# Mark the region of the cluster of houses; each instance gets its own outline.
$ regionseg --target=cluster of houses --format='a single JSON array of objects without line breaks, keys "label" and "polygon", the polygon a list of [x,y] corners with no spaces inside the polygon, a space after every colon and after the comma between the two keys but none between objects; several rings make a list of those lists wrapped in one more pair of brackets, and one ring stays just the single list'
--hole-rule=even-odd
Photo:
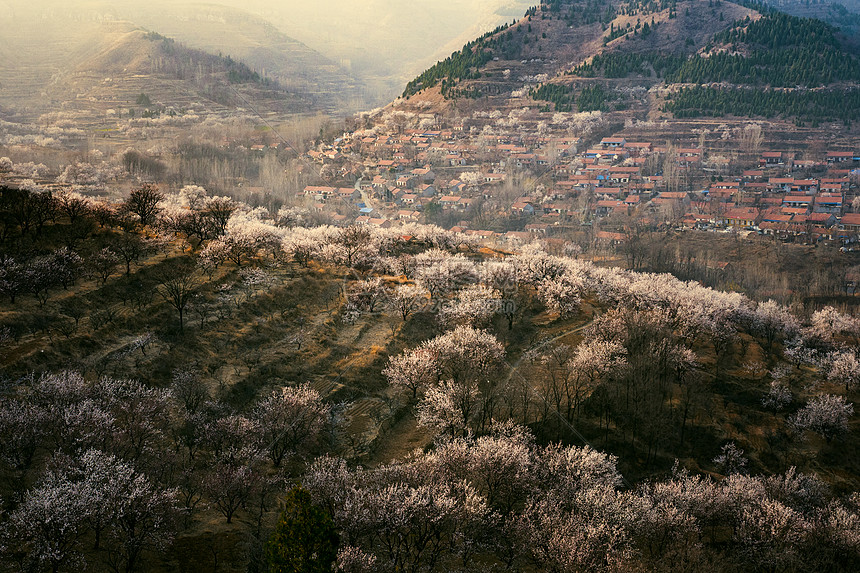
[{"label": "cluster of houses", "polygon": [[[456,221],[453,230],[480,237],[519,242],[601,218],[649,217],[684,228],[706,229],[743,228],[776,235],[806,235],[812,238],[855,239],[860,231],[860,214],[850,213],[851,171],[860,161],[860,155],[850,151],[830,151],[818,161],[797,161],[788,153],[769,151],[760,154],[759,167],[736,176],[713,177],[706,189],[702,184],[708,176],[705,154],[699,147],[669,147],[646,141],[631,141],[619,136],[604,137],[599,143],[580,149],[581,141],[576,137],[527,129],[481,130],[464,122],[447,130],[400,130],[396,133],[355,132],[307,154],[309,159],[333,166],[348,186],[307,186],[304,194],[316,210],[325,211],[334,203],[352,205],[351,215],[334,215],[334,223],[356,223],[384,227],[426,219],[427,211],[452,215],[447,220]],[[501,233],[471,228],[471,215],[479,204],[484,214],[521,219],[521,230]],[[515,196],[516,182],[505,185],[510,174],[527,170],[537,182],[530,195]],[[667,174],[665,157],[674,157],[674,168]],[[610,233],[603,239],[619,240]],[[815,179],[802,173],[816,173]]]},{"label": "cluster of houses", "polygon": [[802,236],[810,240],[827,239],[831,240],[856,241],[860,230],[860,213],[853,212],[851,201],[845,200],[854,196],[851,183],[853,172],[844,166],[859,161],[860,157],[851,152],[829,152],[823,162],[793,162],[788,172],[814,168],[823,173],[818,177],[768,176],[769,167],[786,164],[785,154],[778,152],[764,152],[760,161],[761,169],[744,171],[740,176],[713,183],[691,201],[691,209],[682,220],[686,226],[705,229],[726,227],[752,229],[764,234],[786,237]]}]

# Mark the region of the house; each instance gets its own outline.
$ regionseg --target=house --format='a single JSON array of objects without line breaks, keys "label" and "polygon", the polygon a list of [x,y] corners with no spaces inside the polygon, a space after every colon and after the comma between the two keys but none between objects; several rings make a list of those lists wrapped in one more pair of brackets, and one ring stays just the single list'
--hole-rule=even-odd
[{"label": "house", "polygon": [[517,202],[512,205],[511,210],[514,213],[529,215],[530,216],[535,214],[535,210],[533,206],[529,203],[521,202]]},{"label": "house", "polygon": [[805,211],[809,209],[813,201],[812,197],[804,195],[787,195],[783,197],[783,207],[794,208],[801,208]]},{"label": "house", "polygon": [[615,197],[617,198],[623,195],[624,193],[623,189],[619,187],[599,187],[595,190],[595,194],[610,197]]},{"label": "house", "polygon": [[361,198],[361,194],[358,189],[352,188],[339,188],[337,191],[337,196],[341,199],[349,201],[355,200]]},{"label": "house", "polygon": [[793,220],[794,222],[798,216],[804,216],[808,214],[808,209],[804,207],[783,207],[781,211],[782,214],[793,215],[795,216]]},{"label": "house", "polygon": [[846,231],[852,232],[856,233],[856,232],[860,231],[860,213],[845,213],[841,218],[839,224],[840,228]]},{"label": "house", "polygon": [[784,163],[783,155],[782,152],[763,152],[760,157],[759,161],[759,165],[764,166],[768,166],[779,165]]},{"label": "house", "polygon": [[605,231],[597,231],[594,235],[595,242],[609,244],[613,246],[617,246],[623,244],[626,240],[626,235],[622,233]]},{"label": "house", "polygon": [[381,218],[370,218],[367,223],[370,227],[371,226],[382,229],[386,229],[391,227],[392,225],[391,221]]},{"label": "house", "polygon": [[397,213],[397,218],[402,220],[413,221],[419,221],[422,214],[418,211],[410,210],[399,210]]},{"label": "house", "polygon": [[763,223],[769,223],[783,225],[788,225],[791,221],[793,215],[784,214],[780,212],[768,212],[763,215],[762,219]]},{"label": "house", "polygon": [[616,200],[601,200],[596,202],[595,209],[595,215],[600,216],[606,216],[611,212],[615,212],[616,208],[623,207],[626,213],[626,209],[627,206],[624,202]]},{"label": "house", "polygon": [[829,151],[826,156],[826,161],[829,163],[839,163],[856,160],[854,152],[836,151]]},{"label": "house", "polygon": [[488,240],[495,238],[498,235],[495,232],[487,230],[474,230],[470,229],[466,230],[464,234],[468,236],[473,236],[477,237],[481,239]]},{"label": "house", "polygon": [[573,203],[569,202],[558,202],[554,203],[548,203],[543,205],[542,207],[545,214],[549,214],[562,215],[567,214],[573,211],[574,207]]},{"label": "house", "polygon": [[455,180],[450,183],[448,188],[451,194],[461,194],[467,187],[466,183],[459,181]]},{"label": "house", "polygon": [[417,178],[423,183],[428,183],[433,182],[436,178],[436,174],[432,170],[428,164],[423,167],[414,169],[410,173]]},{"label": "house", "polygon": [[795,180],[795,181],[792,187],[797,190],[804,193],[813,194],[817,191],[819,183],[818,180],[812,179],[805,179],[803,180]]},{"label": "house", "polygon": [[707,228],[716,223],[715,218],[711,215],[695,213],[687,213],[682,220],[682,224],[688,227],[701,229],[703,228]]},{"label": "house", "polygon": [[622,137],[605,137],[601,140],[600,145],[605,149],[612,149],[623,148],[627,144],[626,140]]},{"label": "house", "polygon": [[333,187],[319,186],[306,186],[304,189],[305,196],[312,197],[318,201],[324,201],[335,194],[337,190]]},{"label": "house", "polygon": [[426,184],[419,184],[415,189],[416,193],[422,196],[427,197],[431,197],[436,195],[437,191],[436,187],[434,185]]},{"label": "house", "polygon": [[702,150],[698,148],[679,148],[677,151],[679,159],[683,160],[692,161],[697,161],[701,160],[702,156]]},{"label": "house", "polygon": [[735,195],[737,191],[724,188],[719,188],[712,186],[706,191],[711,201],[727,202],[731,200]]},{"label": "house", "polygon": [[641,156],[648,155],[651,151],[653,145],[649,142],[645,142],[641,143],[637,142],[627,142],[624,146],[625,150],[632,155]]},{"label": "house", "polygon": [[837,220],[835,215],[831,213],[816,212],[808,215],[808,221],[815,226],[819,227],[828,228],[832,227],[836,222]]},{"label": "house", "polygon": [[789,192],[795,184],[795,180],[792,178],[770,178],[768,183],[771,189],[775,191]]},{"label": "house", "polygon": [[525,244],[531,242],[533,238],[531,234],[527,232],[521,231],[509,231],[503,236],[503,240],[508,243],[515,244]]},{"label": "house", "polygon": [[609,178],[612,183],[628,183],[633,176],[638,176],[640,169],[637,167],[624,167],[621,166],[617,167],[613,167],[610,171]]},{"label": "house", "polygon": [[535,161],[535,154],[525,153],[520,154],[512,155],[512,160],[516,166],[521,168],[531,166]]},{"label": "house", "polygon": [[814,204],[814,211],[817,213],[831,213],[838,216],[842,211],[843,203],[843,197],[841,193],[820,193],[815,197]]},{"label": "house", "polygon": [[724,218],[729,225],[736,227],[751,227],[755,225],[759,216],[759,212],[758,209],[752,208],[736,208],[727,210]]},{"label": "house", "polygon": [[459,208],[458,204],[462,198],[459,196],[448,195],[440,198],[439,203],[444,209]]},{"label": "house", "polygon": [[547,236],[550,226],[545,224],[535,223],[526,225],[525,230],[530,233],[538,235]]},{"label": "house", "polygon": [[716,181],[711,184],[710,189],[715,189],[737,191],[740,187],[740,181]]},{"label": "house", "polygon": [[403,175],[397,178],[396,183],[397,187],[412,187],[415,180],[410,176]]}]

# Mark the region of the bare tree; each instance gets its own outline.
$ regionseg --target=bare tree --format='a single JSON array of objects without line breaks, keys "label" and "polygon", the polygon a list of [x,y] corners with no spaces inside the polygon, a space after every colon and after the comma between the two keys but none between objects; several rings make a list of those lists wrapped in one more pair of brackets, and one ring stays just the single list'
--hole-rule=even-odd
[{"label": "bare tree", "polygon": [[90,257],[88,264],[90,268],[91,274],[101,279],[103,285],[110,276],[114,271],[119,263],[119,260],[116,254],[112,249],[105,247]]},{"label": "bare tree", "polygon": [[157,216],[160,211],[158,205],[164,198],[164,194],[160,192],[156,186],[147,184],[138,189],[132,191],[124,206],[127,211],[138,216],[142,225],[150,225],[155,222]]},{"label": "bare tree", "polygon": [[759,152],[764,139],[764,135],[760,124],[749,124],[743,128],[741,135],[741,150],[750,158]]},{"label": "bare tree", "polygon": [[121,235],[111,242],[111,250],[120,256],[125,263],[126,271],[126,275],[129,276],[130,272],[131,263],[137,261],[152,250],[152,242],[131,230],[124,230]]},{"label": "bare tree", "polygon": [[184,333],[184,319],[185,311],[194,293],[195,288],[198,286],[198,278],[194,272],[187,269],[183,269],[172,275],[164,274],[158,288],[159,294],[163,297],[168,304],[176,310],[179,316],[180,327],[180,331]]}]

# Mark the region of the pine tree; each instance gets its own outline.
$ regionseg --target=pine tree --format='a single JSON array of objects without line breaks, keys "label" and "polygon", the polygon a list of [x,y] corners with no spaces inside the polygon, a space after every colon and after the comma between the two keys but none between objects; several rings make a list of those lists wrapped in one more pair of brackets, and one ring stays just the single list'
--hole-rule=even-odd
[{"label": "pine tree", "polygon": [[287,493],[284,503],[284,510],[266,547],[266,554],[269,573],[329,573],[336,558],[339,544],[339,538],[331,517],[325,510],[314,504],[308,491],[300,487],[295,487]]}]

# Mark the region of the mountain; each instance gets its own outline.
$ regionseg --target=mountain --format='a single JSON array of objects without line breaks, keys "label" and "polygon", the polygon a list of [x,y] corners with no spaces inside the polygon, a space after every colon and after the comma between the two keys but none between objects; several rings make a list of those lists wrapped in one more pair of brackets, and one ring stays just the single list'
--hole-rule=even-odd
[{"label": "mountain", "polygon": [[[50,112],[76,112],[78,119],[103,117],[137,104],[151,111],[158,108],[205,109],[232,108],[250,98],[258,110],[285,113],[313,112],[317,105],[311,98],[287,89],[235,60],[188,48],[159,34],[144,31],[127,22],[108,22],[85,27],[91,32],[90,41],[64,42],[68,36],[46,36],[46,58],[37,64],[31,60],[38,56],[26,48],[18,50],[13,66],[10,61],[0,71],[0,103],[6,110],[31,120]],[[66,54],[51,50],[60,44],[67,47]]]},{"label": "mountain", "polygon": [[332,114],[340,114],[367,108],[376,103],[373,94],[345,68],[299,41],[287,36],[266,20],[241,9],[226,6],[177,2],[164,4],[142,5],[137,3],[113,5],[105,8],[125,19],[178,40],[188,45],[211,53],[229,55],[240,60],[286,87],[312,98],[319,107]]},{"label": "mountain", "polygon": [[[338,66],[302,44],[283,35],[264,23],[248,18],[244,20],[231,13],[217,17],[215,12],[199,12],[208,25],[183,25],[180,16],[156,20],[126,18],[122,2],[115,5],[93,2],[84,8],[49,4],[45,9],[12,7],[0,16],[3,56],[0,61],[0,107],[27,114],[52,110],[71,93],[77,101],[88,96],[93,87],[110,75],[123,74],[134,76],[162,74],[162,60],[210,61],[210,56],[227,58],[221,64],[209,62],[217,68],[222,64],[236,65],[239,60],[286,95],[290,103],[277,109],[291,112],[323,111],[337,113],[365,107],[362,86]],[[175,95],[181,99],[188,86],[181,86],[176,80],[202,79],[199,71],[180,78],[168,64]],[[185,29],[186,33],[177,35],[167,54],[160,39]],[[148,42],[144,37],[149,29],[156,33]],[[189,35],[200,41],[194,43],[184,41]],[[163,29],[148,25],[164,23]],[[199,94],[193,94],[208,97],[205,89]]]},{"label": "mountain", "polygon": [[387,102],[402,90],[403,84],[429,65],[460,47],[469,40],[503,23],[518,19],[528,7],[535,3],[531,0],[397,0],[319,0],[311,3],[301,0],[284,0],[274,3],[269,0],[210,0],[216,3],[247,11],[270,22],[284,33],[299,40],[342,65],[368,86],[368,90],[376,96],[376,105]]},{"label": "mountain", "polygon": [[726,114],[794,117],[800,120],[838,119],[844,121],[860,120],[860,66],[843,31],[821,21],[791,16],[762,6],[752,7],[716,0],[644,2],[620,2],[597,0],[555,0],[529,10],[523,19],[472,41],[407,84],[402,96],[436,103],[467,99],[485,99],[489,105],[511,105],[531,101],[550,111],[618,111],[650,118],[720,115]]},{"label": "mountain", "polygon": [[[204,2],[189,0],[152,0],[144,3],[133,0],[41,0],[36,4],[0,2],[0,21],[10,22],[10,28],[27,28],[32,39],[44,33],[40,23],[59,18],[74,22],[123,20],[176,39],[190,47],[231,56],[277,80],[283,85],[311,96],[329,113],[350,112],[374,107],[390,101],[415,74],[472,38],[500,24],[517,18],[532,4],[526,0],[416,0],[412,2],[397,0],[369,0],[358,3],[341,0],[306,2],[299,0],[211,0]],[[6,41],[5,32],[0,31],[0,38]]]}]

